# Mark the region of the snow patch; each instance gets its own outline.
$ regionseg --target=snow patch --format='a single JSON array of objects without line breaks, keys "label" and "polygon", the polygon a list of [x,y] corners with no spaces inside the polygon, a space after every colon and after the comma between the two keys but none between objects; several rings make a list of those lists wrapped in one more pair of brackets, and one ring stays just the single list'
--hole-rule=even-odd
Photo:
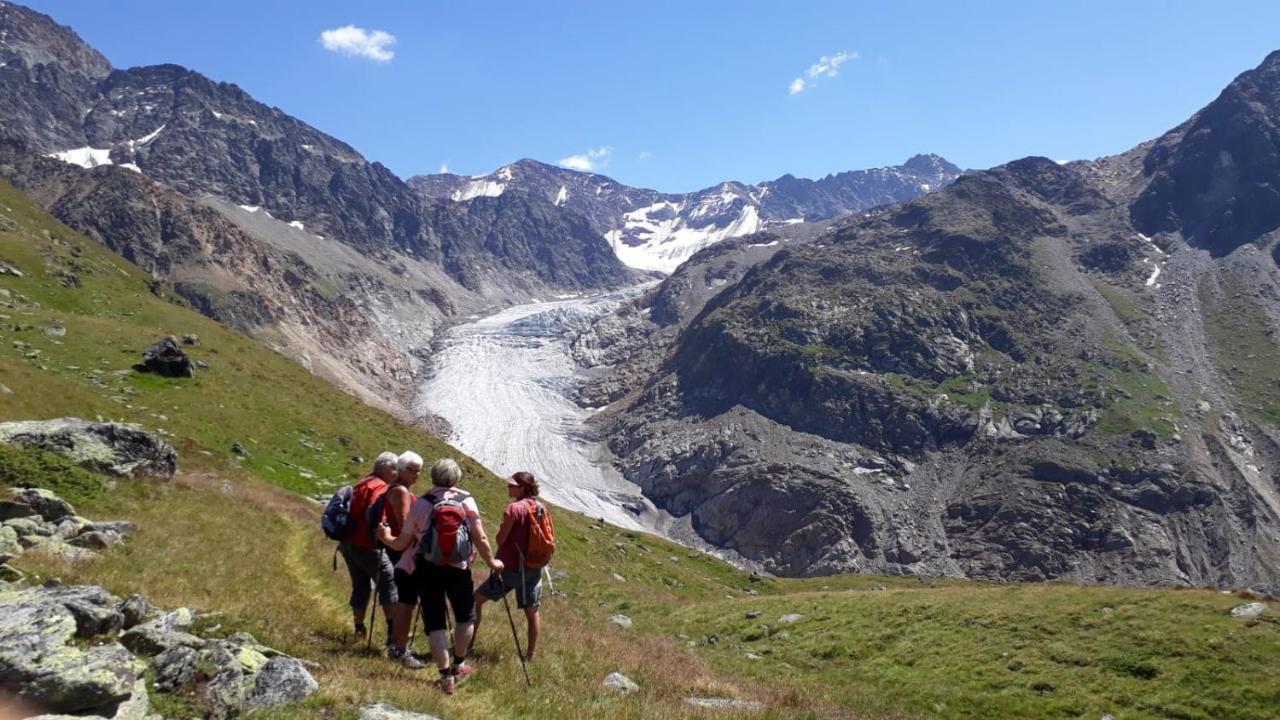
[{"label": "snow patch", "polygon": [[774,240],[769,242],[763,243],[755,243],[747,245],[747,247],[770,247],[774,246],[778,244],[778,240]]},{"label": "snow patch", "polygon": [[561,185],[554,202],[555,206],[561,206],[567,201],[568,195],[567,186]]},{"label": "snow patch", "polygon": [[133,163],[121,163],[119,167],[131,170],[137,173],[141,174],[142,172],[139,166]]},{"label": "snow patch", "polygon": [[143,137],[133,141],[129,141],[131,146],[146,145],[156,138],[165,128],[167,124],[163,124],[151,133]]},{"label": "snow patch", "polygon": [[48,156],[67,163],[77,165],[86,169],[113,164],[110,158],[110,148],[99,149],[86,146],[86,147],[52,153]]},{"label": "snow patch", "polygon": [[305,225],[300,221],[295,220],[289,222],[288,225],[298,230],[305,231]]},{"label": "snow patch", "polygon": [[514,180],[513,172],[510,166],[504,166],[498,170],[496,174],[499,179],[509,183]]},{"label": "snow patch", "polygon": [[463,187],[454,192],[451,197],[454,201],[464,201],[479,197],[497,197],[503,194],[506,188],[504,184],[488,180],[473,180]]},{"label": "snow patch", "polygon": [[798,217],[796,218],[792,218],[781,221],[781,224],[786,225],[802,224],[805,221],[803,217]]},{"label": "snow patch", "polygon": [[630,267],[669,273],[690,256],[703,248],[727,238],[745,235],[759,231],[763,224],[756,207],[750,204],[745,205],[733,222],[722,228],[711,225],[691,228],[681,214],[683,203],[661,201],[652,205],[624,214],[624,228],[620,231],[612,231],[606,235],[620,260]]},{"label": "snow patch", "polygon": [[1148,278],[1145,283],[1146,286],[1151,286],[1155,285],[1156,281],[1160,274],[1162,269],[1158,264],[1156,264],[1151,275]]},{"label": "snow patch", "polygon": [[238,207],[243,210],[250,213],[254,213],[260,211],[260,206],[252,205],[239,205]]}]

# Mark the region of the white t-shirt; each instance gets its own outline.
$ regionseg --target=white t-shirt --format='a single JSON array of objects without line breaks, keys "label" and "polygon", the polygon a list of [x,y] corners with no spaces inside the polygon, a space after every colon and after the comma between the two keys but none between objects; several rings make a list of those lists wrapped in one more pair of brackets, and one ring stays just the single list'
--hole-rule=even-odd
[{"label": "white t-shirt", "polygon": [[[435,487],[412,505],[402,528],[402,534],[411,533],[414,540],[397,562],[396,568],[410,574],[415,571],[418,549],[431,522],[431,516],[435,503],[444,500],[452,499],[460,501],[465,511],[467,524],[472,537],[473,545],[479,533],[479,516],[478,507],[473,497],[465,491],[455,488]],[[456,561],[451,566],[461,569],[469,569],[472,559]]]}]

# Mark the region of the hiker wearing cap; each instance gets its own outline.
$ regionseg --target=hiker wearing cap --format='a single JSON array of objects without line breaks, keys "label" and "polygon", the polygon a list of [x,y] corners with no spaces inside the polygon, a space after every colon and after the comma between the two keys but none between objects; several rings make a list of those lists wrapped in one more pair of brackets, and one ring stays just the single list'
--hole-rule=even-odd
[{"label": "hiker wearing cap", "polygon": [[371,588],[375,587],[389,627],[392,607],[398,600],[393,579],[393,567],[385,549],[378,546],[374,536],[375,528],[370,527],[368,520],[369,509],[386,491],[388,484],[395,481],[397,476],[397,454],[385,451],[375,458],[372,472],[353,487],[350,512],[353,521],[351,534],[339,544],[339,550],[346,564],[351,582],[350,606],[353,612],[356,641],[362,640],[368,632],[364,620],[371,594]]},{"label": "hiker wearing cap", "polygon": [[[420,669],[427,666],[407,651],[412,614],[418,603],[418,586],[409,573],[397,568],[393,577],[398,599],[392,610],[391,635],[388,639],[387,653],[390,658],[398,660],[411,669]],[[391,530],[392,535],[400,536],[405,521],[416,498],[411,488],[415,485],[423,469],[423,457],[412,451],[405,451],[397,459],[397,479],[389,488],[385,496],[383,518]],[[399,562],[403,551],[385,546],[393,566]]]},{"label": "hiker wearing cap", "polygon": [[[453,459],[441,459],[431,467],[432,489],[411,506],[400,533],[395,534],[388,523],[382,523],[377,538],[394,550],[403,551],[397,566],[416,583],[424,626],[429,638],[432,655],[440,675],[439,686],[445,693],[453,693],[457,682],[470,674],[473,669],[465,663],[466,653],[471,642],[475,615],[471,566],[477,551],[493,572],[502,572],[503,564],[493,556],[473,496],[457,487],[462,471]],[[451,606],[455,621],[453,659],[451,664],[447,644],[447,613]]]},{"label": "hiker wearing cap", "polygon": [[533,513],[547,513],[545,507],[536,499],[539,493],[538,482],[532,474],[521,471],[506,478],[507,492],[512,501],[505,509],[496,541],[499,547],[497,557],[506,568],[500,573],[491,575],[477,590],[475,595],[476,613],[476,634],[482,620],[482,609],[485,601],[502,599],[508,592],[514,590],[518,608],[524,611],[527,621],[527,648],[525,660],[530,662],[534,658],[541,627],[540,604],[542,590],[541,567],[528,567]]}]

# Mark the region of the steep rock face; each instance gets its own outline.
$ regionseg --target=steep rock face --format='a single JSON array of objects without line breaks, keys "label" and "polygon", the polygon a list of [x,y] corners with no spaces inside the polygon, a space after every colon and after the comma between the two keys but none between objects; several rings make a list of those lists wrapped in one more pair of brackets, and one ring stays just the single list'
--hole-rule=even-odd
[{"label": "steep rock face", "polygon": [[962,171],[936,155],[916,155],[901,166],[845,172],[817,180],[798,179],[790,175],[754,186],[732,181],[688,194],[671,194],[626,186],[602,175],[559,168],[525,158],[488,175],[469,178],[448,174],[411,177],[409,184],[423,196],[463,202],[476,197],[500,197],[509,192],[520,192],[547,200],[586,217],[596,231],[606,236],[620,259],[636,268],[669,272],[699,250],[722,240],[794,223],[819,221],[885,204],[907,200],[951,183]]},{"label": "steep rock face", "polygon": [[1212,102],[1182,126],[1162,136],[1146,156],[1142,168],[1149,183],[1132,204],[1133,224],[1148,234],[1179,231],[1194,245],[1207,248],[1216,255],[1224,255],[1280,226],[1280,88],[1280,50],[1268,56],[1260,66],[1239,76]]},{"label": "steep rock face", "polygon": [[1277,234],[1259,234],[1233,250],[1172,231],[1144,236],[1132,206],[1150,186],[1142,158],[1182,152],[1174,144],[1067,167],[1037,157],[962,177],[946,189],[793,239],[764,233],[697,254],[636,306],[577,341],[610,370],[585,390],[584,401],[614,403],[595,419],[624,471],[657,505],[690,518],[700,535],[788,575],[844,571],[910,572],[1001,578],[1278,587],[1280,508],[1275,462],[1280,461],[1280,395],[1258,363],[1280,362],[1280,282],[1273,260]]},{"label": "steep rock face", "polygon": [[7,89],[5,102],[0,104],[0,132],[10,136],[31,137],[43,146],[58,149],[84,146],[84,133],[80,124],[86,104],[85,100],[99,81],[112,70],[105,57],[81,41],[71,29],[56,24],[48,17],[24,7],[7,2],[0,5],[0,81]]}]

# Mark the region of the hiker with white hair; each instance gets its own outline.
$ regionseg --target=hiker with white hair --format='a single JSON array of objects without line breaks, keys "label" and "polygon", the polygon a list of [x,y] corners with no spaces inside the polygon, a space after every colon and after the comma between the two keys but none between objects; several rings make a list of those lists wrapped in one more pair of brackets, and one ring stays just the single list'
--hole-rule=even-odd
[{"label": "hiker with white hair", "polygon": [[384,451],[375,458],[372,471],[351,489],[350,502],[350,530],[339,546],[350,576],[351,584],[350,604],[353,614],[356,641],[364,640],[368,632],[364,620],[372,589],[376,589],[388,626],[388,635],[391,631],[391,611],[398,598],[393,578],[394,569],[386,549],[379,547],[375,537],[376,528],[369,526],[368,511],[386,491],[388,484],[396,480],[398,455]]},{"label": "hiker with white hair", "polygon": [[[392,633],[388,640],[387,653],[389,657],[400,662],[410,669],[420,669],[427,666],[407,650],[412,616],[418,602],[418,585],[411,574],[397,568],[393,571],[398,600],[392,611]],[[397,459],[398,478],[389,488],[384,498],[381,521],[388,525],[392,535],[400,535],[405,521],[417,499],[412,490],[422,471],[424,462],[420,455],[412,451],[405,451]],[[393,567],[400,561],[403,552],[385,545]]]},{"label": "hiker with white hair", "polygon": [[[473,496],[457,487],[462,475],[460,466],[453,459],[440,459],[431,467],[432,489],[412,505],[399,533],[393,533],[389,523],[382,523],[377,538],[389,547],[403,552],[397,566],[416,581],[423,621],[439,676],[438,686],[444,693],[452,694],[458,683],[473,672],[464,660],[472,639],[475,611],[471,567],[477,552],[493,572],[500,573],[505,566],[494,557]],[[451,606],[455,619],[453,659],[451,664],[447,638],[447,614]]]}]

